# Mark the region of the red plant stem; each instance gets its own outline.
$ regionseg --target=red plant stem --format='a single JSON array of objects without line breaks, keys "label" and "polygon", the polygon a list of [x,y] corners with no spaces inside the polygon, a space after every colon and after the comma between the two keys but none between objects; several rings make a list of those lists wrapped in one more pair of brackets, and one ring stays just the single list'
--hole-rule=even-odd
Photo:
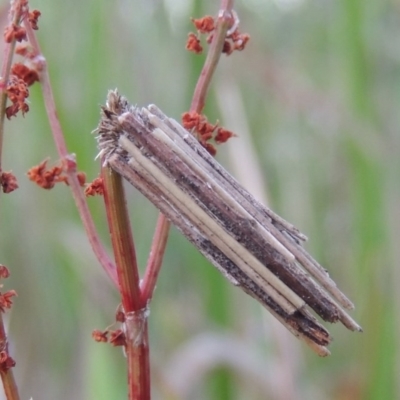
[{"label": "red plant stem", "polygon": [[232,13],[231,13],[233,5],[233,0],[222,0],[220,9],[217,20],[213,39],[210,46],[205,63],[198,79],[191,104],[190,111],[194,111],[201,114],[205,104],[205,99],[214,73],[220,58],[227,32],[233,21]]},{"label": "red plant stem", "polygon": [[101,171],[104,189],[104,199],[108,222],[114,253],[123,308],[125,313],[134,312],[140,310],[142,306],[139,289],[139,277],[135,251],[132,233],[130,228],[129,215],[127,209],[122,181],[122,177],[117,173],[108,167],[103,167]]},{"label": "red plant stem", "polygon": [[45,105],[52,133],[58,153],[61,159],[66,161],[71,167],[66,169],[66,173],[76,205],[92,248],[98,260],[115,285],[118,286],[118,283],[115,266],[109,257],[101,243],[88,207],[81,187],[76,174],[76,166],[72,159],[72,157],[68,152],[61,126],[58,117],[51,85],[45,58],[43,56],[38,42],[35,33],[32,29],[29,22],[24,21],[24,25],[26,30],[29,41],[37,55],[37,61],[40,65],[41,74],[40,78]]},{"label": "red plant stem", "polygon": [[163,214],[160,214],[157,223],[155,232],[145,273],[141,287],[141,294],[143,302],[150,302],[156,283],[161,266],[168,238],[170,223]]},{"label": "red plant stem", "polygon": [[142,337],[138,345],[127,346],[126,351],[128,362],[128,385],[129,389],[128,398],[130,400],[150,400],[151,396],[150,385],[150,372],[149,357],[148,334],[148,330],[147,317],[146,317],[141,328],[143,330]]},{"label": "red plant stem", "polygon": [[[11,67],[13,59],[14,51],[16,43],[14,38],[11,43],[5,43],[5,46],[1,71],[0,98],[0,172],[2,169],[2,152],[4,136],[4,130],[5,112],[7,100],[7,96],[6,91],[7,83],[9,79]],[[15,14],[14,14],[10,23],[17,25],[19,25],[21,20],[22,12],[23,11],[21,6],[14,5]]]},{"label": "red plant stem", "polygon": [[[219,13],[216,24],[216,28],[213,39],[208,52],[206,60],[196,85],[191,105],[190,110],[200,113],[204,107],[206,97],[212,78],[221,55],[227,31],[231,25],[233,20],[232,16],[233,0],[221,0],[221,4]],[[151,247],[150,256],[146,268],[145,277],[141,286],[142,294],[142,299],[145,301],[151,299],[162,262],[166,247],[170,225],[169,221],[161,213],[158,218],[157,224]]]},{"label": "red plant stem", "polygon": [[119,174],[108,167],[102,167],[102,173],[104,192],[104,197],[108,221],[115,258],[122,302],[125,315],[124,329],[126,340],[126,351],[128,366],[129,400],[145,400],[150,399],[150,383],[149,354],[147,330],[147,303],[142,301],[139,285],[139,275],[132,233],[130,227],[129,216],[126,204],[122,178]]},{"label": "red plant stem", "polygon": [[[7,400],[19,400],[20,398],[18,391],[18,388],[15,381],[13,373],[12,368],[0,368],[0,374],[3,385],[5,395]],[[0,311],[0,341],[2,352],[4,352],[8,355],[8,345],[7,336],[4,328],[3,317],[2,313]]]},{"label": "red plant stem", "polygon": [[[7,96],[6,91],[7,83],[9,79],[16,41],[14,40],[10,43],[6,43],[5,47],[1,72],[0,97],[0,173],[2,169],[2,154],[4,135],[4,124],[6,112]],[[19,400],[20,398],[17,385],[14,376],[12,368],[5,367],[0,369],[0,373],[5,395],[7,400]],[[8,341],[6,331],[4,325],[2,313],[0,311],[0,338],[1,350],[8,358]],[[12,7],[14,14],[9,22],[12,24],[19,25],[21,20],[23,9],[22,4],[15,3]]]}]

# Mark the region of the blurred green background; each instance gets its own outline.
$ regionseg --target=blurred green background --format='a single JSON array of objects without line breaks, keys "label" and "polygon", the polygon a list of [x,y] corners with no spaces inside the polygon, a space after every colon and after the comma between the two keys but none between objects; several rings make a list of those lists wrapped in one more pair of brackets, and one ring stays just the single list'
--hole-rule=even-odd
[{"label": "blurred green background", "polygon": [[[237,0],[235,7],[241,21],[241,31],[250,33],[252,39],[244,52],[222,57],[205,110],[211,122],[217,120],[240,136],[219,148],[218,159],[254,193],[310,237],[307,247],[357,305],[353,315],[364,328],[364,334],[349,333],[343,326],[328,326],[334,337],[330,358],[320,359],[279,325],[261,306],[224,280],[175,229],[171,233],[168,249],[151,308],[150,329],[153,399],[278,399],[392,400],[400,398],[399,311],[400,300],[398,263],[400,248],[399,174],[400,78],[400,1],[391,0]],[[92,342],[91,331],[111,325],[120,298],[92,254],[68,188],[60,185],[50,192],[40,189],[26,179],[25,171],[47,157],[57,160],[38,84],[31,89],[29,114],[6,123],[3,167],[19,176],[20,190],[1,198],[0,262],[8,266],[13,274],[4,287],[19,292],[11,312],[6,314],[12,356],[17,360],[15,372],[22,399],[125,399],[127,391],[124,355],[120,349]],[[187,33],[193,30],[189,18],[218,13],[218,2],[197,0],[119,1],[94,0],[80,1],[32,0],[31,7],[41,10],[38,35],[49,69],[59,114],[70,151],[77,154],[79,168],[86,171],[90,180],[97,176],[100,166],[94,160],[97,150],[92,131],[98,123],[100,105],[104,103],[107,91],[116,87],[135,104],[156,103],[165,113],[177,119],[188,108],[204,58],[184,51]],[[145,265],[158,212],[134,189],[128,188],[132,222],[140,265]],[[105,247],[110,247],[101,197],[88,200]]]}]

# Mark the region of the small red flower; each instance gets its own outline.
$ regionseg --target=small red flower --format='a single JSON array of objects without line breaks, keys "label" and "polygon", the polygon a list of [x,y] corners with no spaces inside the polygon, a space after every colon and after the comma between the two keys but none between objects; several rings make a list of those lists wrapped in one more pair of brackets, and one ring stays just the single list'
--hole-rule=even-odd
[{"label": "small red flower", "polygon": [[200,41],[194,33],[190,33],[189,32],[188,37],[186,44],[186,49],[193,52],[197,54],[199,54],[201,53],[203,49],[200,43]]},{"label": "small red flower", "polygon": [[4,193],[10,193],[18,188],[18,185],[16,177],[10,172],[2,172],[0,176],[0,183],[2,187]]},{"label": "small red flower", "polygon": [[217,144],[225,143],[227,140],[234,136],[236,136],[234,133],[224,128],[220,127],[217,129],[217,133],[214,139]]},{"label": "small red flower", "polygon": [[12,297],[17,296],[17,294],[15,290],[10,290],[1,295],[0,293],[0,310],[1,312],[5,312],[6,309],[10,309],[12,305]]},{"label": "small red flower", "polygon": [[21,63],[15,63],[11,68],[11,74],[12,74],[23,80],[26,84],[27,86],[31,86],[34,82],[39,81],[39,77],[38,72],[34,70],[29,68],[23,64]]},{"label": "small red flower", "polygon": [[244,49],[246,45],[250,39],[250,35],[248,34],[243,34],[236,30],[232,35],[231,38],[233,42],[234,46],[234,49],[240,51],[244,50]]},{"label": "small red flower", "polygon": [[197,30],[201,33],[209,33],[215,29],[214,18],[211,16],[204,16],[203,18],[197,19],[191,19]]},{"label": "small red flower", "polygon": [[89,184],[88,184],[85,190],[85,195],[88,196],[102,195],[104,194],[104,190],[103,181],[101,177],[99,177],[95,179]]},{"label": "small red flower", "polygon": [[211,144],[210,145],[209,140],[214,139],[217,144],[225,143],[227,140],[235,135],[234,133],[222,127],[218,127],[218,122],[214,125],[208,122],[206,117],[196,112],[185,112],[182,116],[182,124],[186,129],[191,130],[196,134],[198,139],[200,143],[211,155],[215,156],[216,152],[216,148]]},{"label": "small red flower", "polygon": [[125,346],[126,344],[126,339],[125,335],[121,329],[116,329],[118,330],[112,331],[110,333],[110,337],[109,342],[114,346]]},{"label": "small red flower", "polygon": [[52,189],[56,183],[61,182],[68,184],[67,177],[64,175],[62,175],[63,169],[59,166],[55,166],[47,170],[47,164],[48,160],[46,159],[36,166],[32,167],[27,174],[29,179],[34,182],[39,186],[45,189]]},{"label": "small red flower", "polygon": [[104,342],[104,343],[108,342],[108,338],[107,336],[109,332],[108,330],[102,331],[95,329],[97,330],[93,330],[92,334],[92,338],[97,342]]},{"label": "small red flower", "polygon": [[29,106],[24,102],[29,95],[29,91],[26,83],[23,79],[11,74],[9,82],[6,88],[6,92],[8,97],[13,104],[6,108],[6,115],[9,120],[11,116],[15,116],[18,111],[21,111],[23,115],[29,110]]},{"label": "small red flower", "polygon": [[37,26],[39,16],[41,15],[40,11],[36,10],[34,10],[30,12],[29,11],[28,20],[30,23],[33,30],[38,30],[38,24]]},{"label": "small red flower", "polygon": [[213,125],[208,122],[206,117],[196,112],[185,112],[182,116],[182,123],[185,128],[189,130],[193,129],[199,137],[200,141],[206,141],[212,138],[213,133],[215,129],[215,125]]},{"label": "small red flower", "polygon": [[185,112],[182,116],[182,123],[185,129],[189,130],[197,127],[199,123],[203,121],[204,117],[203,117],[199,114],[196,112]]},{"label": "small red flower", "polygon": [[5,28],[4,35],[4,39],[6,43],[11,43],[14,39],[18,42],[20,42],[24,40],[26,40],[26,32],[25,28],[22,27],[13,23],[13,24],[9,25]]}]

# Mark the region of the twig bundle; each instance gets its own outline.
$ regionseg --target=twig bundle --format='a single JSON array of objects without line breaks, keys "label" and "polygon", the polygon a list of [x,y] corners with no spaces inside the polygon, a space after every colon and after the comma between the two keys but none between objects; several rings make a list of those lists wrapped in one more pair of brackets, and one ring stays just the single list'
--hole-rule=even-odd
[{"label": "twig bundle", "polygon": [[232,177],[198,142],[190,133],[174,120],[167,117],[154,104],[144,108],[133,107],[115,91],[110,91],[97,131],[100,154],[105,163],[120,174],[147,197],[199,250],[207,259],[219,269],[228,280],[258,300],[296,336],[305,340],[320,356],[328,355],[327,345],[332,341],[330,334],[311,313],[310,308],[324,320],[330,322],[340,321],[350,330],[361,331],[361,327],[343,310],[355,308],[349,299],[341,292],[325,270],[303,249],[302,244],[307,238],[292,225],[261,204]]}]

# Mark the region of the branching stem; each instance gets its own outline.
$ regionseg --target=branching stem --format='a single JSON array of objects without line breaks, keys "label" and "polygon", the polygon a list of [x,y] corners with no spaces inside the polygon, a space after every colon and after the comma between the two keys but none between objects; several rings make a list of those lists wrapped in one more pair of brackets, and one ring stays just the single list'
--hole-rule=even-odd
[{"label": "branching stem", "polygon": [[[212,41],[201,73],[196,85],[191,105],[190,110],[200,113],[204,107],[206,97],[212,78],[221,55],[226,34],[232,23],[232,16],[233,0],[221,0],[220,10],[218,15],[214,37]],[[169,232],[170,224],[164,215],[160,214],[158,218],[156,230],[151,247],[150,255],[146,269],[146,272],[142,287],[142,298],[145,300],[151,298],[153,293],[159,271],[165,251]]]},{"label": "branching stem", "polygon": [[67,163],[68,167],[65,172],[68,177],[68,181],[79,213],[87,234],[89,241],[96,256],[102,266],[117,287],[118,283],[115,265],[111,260],[105,250],[100,241],[83,192],[77,177],[76,170],[76,165],[74,159],[68,152],[61,126],[57,113],[53,94],[45,58],[43,56],[38,42],[35,33],[29,23],[24,23],[26,30],[28,39],[34,50],[41,70],[40,79],[46,110],[51,129],[58,153],[61,159]]}]

